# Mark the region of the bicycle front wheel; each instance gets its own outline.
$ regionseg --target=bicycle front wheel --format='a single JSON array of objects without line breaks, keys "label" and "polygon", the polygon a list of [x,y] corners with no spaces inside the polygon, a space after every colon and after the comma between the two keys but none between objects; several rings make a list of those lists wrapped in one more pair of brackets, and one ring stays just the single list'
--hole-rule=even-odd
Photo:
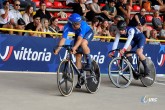
[{"label": "bicycle front wheel", "polygon": [[109,72],[108,70],[109,77],[113,84],[117,87],[121,88],[125,88],[129,86],[133,78],[132,70],[131,67],[130,63],[126,60],[121,58],[122,57],[117,57],[113,59],[112,60],[109,64]]},{"label": "bicycle front wheel", "polygon": [[72,93],[73,89],[74,81],[74,73],[73,68],[69,61],[67,60],[65,60],[61,62],[58,68],[57,75],[57,82],[58,88],[60,92],[63,96],[68,96]]},{"label": "bicycle front wheel", "polygon": [[100,73],[100,69],[98,64],[93,60],[92,63],[92,67],[91,71],[86,71],[86,81],[85,85],[89,93],[95,93],[99,88],[101,80]]}]

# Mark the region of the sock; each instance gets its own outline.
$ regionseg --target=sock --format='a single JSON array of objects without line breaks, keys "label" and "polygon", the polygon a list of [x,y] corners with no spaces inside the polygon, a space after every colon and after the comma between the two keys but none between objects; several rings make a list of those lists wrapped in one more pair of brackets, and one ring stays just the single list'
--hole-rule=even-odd
[{"label": "sock", "polygon": [[128,61],[132,64],[133,58],[132,60],[132,56],[128,56],[130,57],[127,57]]},{"label": "sock", "polygon": [[90,54],[86,54],[86,58],[88,66],[89,65],[91,65],[91,58]]}]

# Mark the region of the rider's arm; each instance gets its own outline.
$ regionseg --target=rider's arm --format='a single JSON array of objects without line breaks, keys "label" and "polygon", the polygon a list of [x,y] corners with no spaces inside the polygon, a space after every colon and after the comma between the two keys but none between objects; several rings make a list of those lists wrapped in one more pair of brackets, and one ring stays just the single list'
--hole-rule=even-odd
[{"label": "rider's arm", "polygon": [[129,46],[134,36],[135,32],[136,31],[132,28],[128,30],[128,37],[126,42],[124,46],[124,50],[126,50]]},{"label": "rider's arm", "polygon": [[117,48],[120,36],[120,34],[118,32],[115,37],[115,40],[113,44],[112,49],[113,50]]},{"label": "rider's arm", "polygon": [[83,38],[80,36],[78,36],[77,40],[73,48],[75,48],[76,51],[77,49],[80,45],[82,41]]}]

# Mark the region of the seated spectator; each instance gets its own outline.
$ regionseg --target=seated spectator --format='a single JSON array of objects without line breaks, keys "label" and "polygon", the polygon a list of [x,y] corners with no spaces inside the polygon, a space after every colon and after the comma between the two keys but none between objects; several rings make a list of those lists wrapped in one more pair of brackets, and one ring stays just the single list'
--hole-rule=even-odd
[{"label": "seated spectator", "polygon": [[162,22],[159,16],[159,11],[155,11],[153,14],[152,24],[153,24],[154,29],[157,29],[155,30],[160,31],[162,28]]},{"label": "seated spectator", "polygon": [[[13,14],[14,20],[14,24],[13,24],[15,29],[22,30],[24,30],[25,26],[24,28],[25,25],[25,23],[26,22],[22,21],[23,20],[22,18],[22,16],[22,15],[19,10],[20,8],[20,1],[19,0],[15,0],[13,6],[14,8],[11,10],[9,11]],[[16,35],[18,33],[18,35],[22,36],[22,32],[17,32],[16,31]],[[21,19],[22,19],[22,20],[21,20],[21,23],[20,21],[18,25],[18,21],[20,18]]]},{"label": "seated spectator", "polygon": [[[33,22],[29,23],[25,28],[25,30],[36,31],[43,32],[42,24],[41,24],[40,20],[40,16],[34,15],[33,18]],[[44,38],[44,34],[42,34],[30,32],[31,33],[25,33],[25,35],[30,36],[42,37],[43,36]]]},{"label": "seated spectator", "polygon": [[102,10],[107,17],[112,20],[116,15],[117,13],[116,6],[115,8],[116,1],[114,0],[110,0],[107,2],[109,3],[105,5],[102,9]]},{"label": "seated spectator", "polygon": [[120,0],[116,3],[117,15],[119,15],[125,19],[128,25],[130,19],[130,15],[131,9],[132,3],[131,5],[132,2],[129,3],[131,4],[127,4],[127,0]]},{"label": "seated spectator", "polygon": [[[41,20],[41,22],[43,30],[43,32],[50,32],[49,27],[49,23],[48,19],[44,18]],[[43,34],[43,37],[50,37],[50,35],[48,34]]]},{"label": "seated spectator", "polygon": [[[53,16],[50,20],[50,24],[49,28],[50,32],[57,33],[61,32],[60,31],[60,29],[58,25],[58,18],[54,17]],[[50,35],[54,38],[58,37],[60,36],[54,35]]]},{"label": "seated spectator", "polygon": [[[3,7],[4,8],[0,9],[0,28],[6,28],[13,29],[14,20],[14,16],[12,14],[9,10],[9,2],[8,1],[4,1],[3,3]],[[13,34],[13,31],[9,31],[8,30],[9,34]],[[3,30],[2,32],[4,32]]]},{"label": "seated spectator", "polygon": [[[93,30],[95,36],[98,36],[99,34],[98,35],[99,31],[98,27],[99,23],[99,20],[95,17],[92,21],[91,26],[92,31]],[[98,41],[100,39],[98,38],[93,38],[94,41]]]},{"label": "seated spectator", "polygon": [[129,22],[128,26],[135,27],[139,25],[142,25],[143,27],[143,31],[146,32],[146,36],[148,39],[150,35],[150,31],[147,27],[145,15],[146,11],[143,7],[140,11],[140,13],[136,13],[130,21],[130,24]]},{"label": "seated spectator", "polygon": [[158,41],[154,41],[157,40],[158,40],[157,35],[157,31],[154,29],[150,31],[150,40],[154,40],[153,41],[149,41],[149,44],[152,44],[157,45],[161,43]]},{"label": "seated spectator", "polygon": [[73,11],[73,13],[76,13],[83,17],[85,19],[87,11],[88,13],[89,11],[86,6],[85,4],[85,0],[78,0],[78,2],[76,2],[72,3],[72,2],[67,5],[71,7],[72,7]]},{"label": "seated spectator", "polygon": [[162,26],[162,28],[159,33],[159,39],[165,40],[165,21]]},{"label": "seated spectator", "polygon": [[111,36],[115,37],[116,35],[116,33],[118,29],[117,30],[117,25],[118,21],[122,20],[121,19],[121,16],[117,15],[116,15],[113,20],[113,22],[110,26],[109,31]]},{"label": "seated spectator", "polygon": [[43,1],[41,1],[40,4],[40,9],[36,11],[36,15],[41,17],[40,18],[42,21],[42,18],[47,18],[49,21],[51,17],[50,13],[46,10],[46,3]]},{"label": "seated spectator", "polygon": [[[101,24],[98,28],[99,32],[98,35],[103,36],[110,36],[109,29],[109,22],[107,20],[103,20]],[[100,37],[100,41],[105,42],[109,42],[110,40],[111,39],[101,38]]]},{"label": "seated spectator", "polygon": [[101,9],[99,5],[98,4],[98,0],[93,0],[93,3],[90,4],[90,10],[86,15],[87,20],[92,21],[93,18],[96,17],[100,20],[101,20],[105,19],[110,20],[105,14],[106,10],[105,12],[103,11],[101,11]]},{"label": "seated spectator", "polygon": [[[25,8],[26,9],[30,4],[32,6],[34,11],[36,11],[36,3],[31,0],[20,0],[21,6],[20,4],[21,8]],[[14,1],[15,1],[16,0],[14,0]]]},{"label": "seated spectator", "polygon": [[30,23],[31,22],[33,22],[33,7],[32,6],[28,6],[27,9],[26,8],[24,15],[23,13],[23,18],[26,24],[26,25]]}]

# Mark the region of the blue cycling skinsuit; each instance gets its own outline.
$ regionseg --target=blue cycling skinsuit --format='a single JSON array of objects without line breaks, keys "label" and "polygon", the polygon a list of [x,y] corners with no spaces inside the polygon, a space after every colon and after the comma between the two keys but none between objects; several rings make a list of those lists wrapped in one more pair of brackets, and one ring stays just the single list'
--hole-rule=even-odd
[{"label": "blue cycling skinsuit", "polygon": [[127,40],[124,46],[124,49],[127,49],[129,46],[130,44],[133,49],[136,45],[138,49],[139,48],[143,48],[145,44],[146,40],[145,36],[144,35],[140,30],[135,27],[127,27],[126,30],[126,34],[125,35],[121,35],[119,34],[121,33],[117,32],[115,40],[113,45],[112,50],[116,49],[119,41],[120,36],[127,38]]},{"label": "blue cycling skinsuit", "polygon": [[[85,39],[89,42],[93,39],[94,33],[90,26],[84,21],[81,21],[81,25],[79,29],[78,30],[74,30],[71,23],[68,22],[64,27],[63,34],[63,38],[67,38],[68,34],[68,32],[74,32],[75,33],[74,44],[77,40],[78,36],[80,36],[84,39]],[[80,46],[78,49],[78,53],[82,53],[82,49]]]}]

